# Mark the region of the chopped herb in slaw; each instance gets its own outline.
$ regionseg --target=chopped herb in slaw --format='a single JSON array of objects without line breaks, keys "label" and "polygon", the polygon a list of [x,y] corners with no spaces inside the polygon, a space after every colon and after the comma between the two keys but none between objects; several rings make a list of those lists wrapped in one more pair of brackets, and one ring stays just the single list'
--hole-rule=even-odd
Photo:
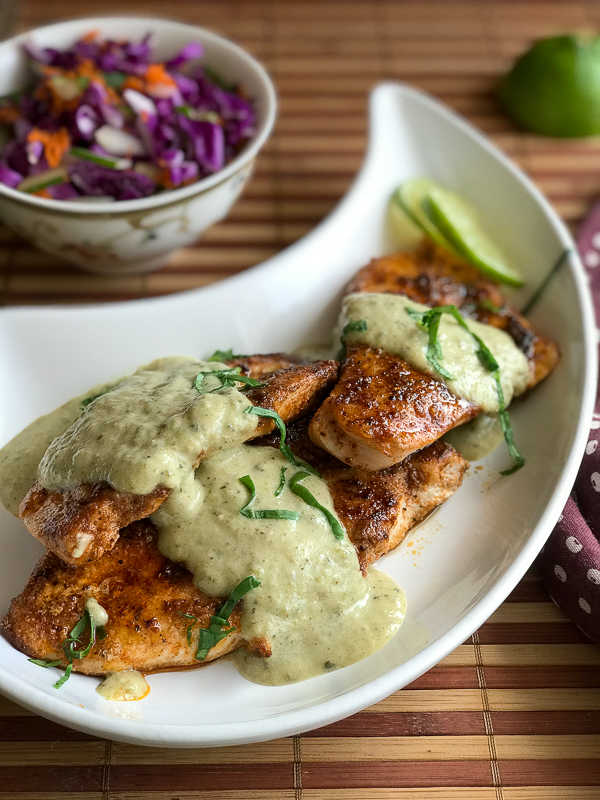
[{"label": "chopped herb in slaw", "polygon": [[139,42],[103,40],[92,30],[66,51],[38,47],[30,41],[24,46],[33,74],[28,89],[0,99],[0,182],[12,188],[50,199],[73,200],[88,197],[119,200],[142,198],[164,190],[179,188],[219,171],[238,154],[255,131],[256,114],[241,87],[228,84],[210,65],[202,65],[203,45],[193,41],[165,62],[153,61],[149,34]]}]

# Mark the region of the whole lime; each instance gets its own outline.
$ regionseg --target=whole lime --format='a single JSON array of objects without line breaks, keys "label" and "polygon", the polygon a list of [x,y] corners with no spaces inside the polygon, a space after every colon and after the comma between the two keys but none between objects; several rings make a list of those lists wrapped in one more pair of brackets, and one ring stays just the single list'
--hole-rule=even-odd
[{"label": "whole lime", "polygon": [[512,118],[525,129],[545,135],[559,137],[576,137],[600,134],[600,38],[571,35],[565,35],[540,40],[519,59],[499,87],[499,97],[505,109]]}]

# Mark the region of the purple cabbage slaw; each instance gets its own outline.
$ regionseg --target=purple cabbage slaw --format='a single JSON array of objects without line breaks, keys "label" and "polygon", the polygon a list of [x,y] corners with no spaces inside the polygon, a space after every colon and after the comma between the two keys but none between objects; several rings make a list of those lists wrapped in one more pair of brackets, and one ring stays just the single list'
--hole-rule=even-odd
[{"label": "purple cabbage slaw", "polygon": [[164,63],[153,62],[149,34],[139,42],[99,40],[93,31],[65,51],[37,47],[29,41],[24,47],[34,76],[30,89],[0,99],[0,183],[38,196],[62,200],[101,198],[106,201],[135,199],[187,185],[220,170],[238,154],[256,130],[256,113],[240,87],[228,84],[208,66],[198,63],[204,51],[201,44],[193,41]]}]

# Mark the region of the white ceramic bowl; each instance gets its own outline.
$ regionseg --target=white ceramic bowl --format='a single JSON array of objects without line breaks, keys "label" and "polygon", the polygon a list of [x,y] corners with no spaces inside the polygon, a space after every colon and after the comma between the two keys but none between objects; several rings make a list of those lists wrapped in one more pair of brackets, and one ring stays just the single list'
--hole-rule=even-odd
[{"label": "white ceramic bowl", "polygon": [[136,17],[112,17],[83,19],[50,25],[18,36],[0,44],[0,97],[23,87],[28,78],[27,59],[21,49],[27,39],[42,47],[67,48],[89,30],[98,30],[100,37],[139,41],[146,33],[151,33],[153,50],[158,60],[169,57],[191,41],[200,41],[204,48],[203,62],[215,68],[225,79],[241,84],[255,105],[258,120],[255,134],[240,154],[220,171],[193,184],[142,199],[99,203],[51,200],[28,195],[0,184],[0,215],[5,224],[40,248],[74,263],[86,271],[117,274],[151,271],[164,264],[173,250],[194,243],[209,226],[223,218],[239,195],[251,174],[256,155],[270,134],[276,115],[276,99],[274,87],[265,69],[250,55],[232,42],[202,28],[168,20]]},{"label": "white ceramic bowl", "polygon": [[[563,358],[554,373],[526,399],[510,408],[516,441],[527,459],[526,467],[508,478],[498,474],[508,463],[503,445],[467,476],[458,492],[408,538],[413,547],[402,546],[377,564],[405,589],[408,605],[407,620],[396,636],[382,650],[349,667],[294,685],[274,687],[249,684],[227,660],[196,671],[149,676],[151,693],[140,703],[108,703],[95,692],[98,679],[75,674],[58,692],[51,687],[58,673],[35,666],[0,636],[0,691],[44,716],[95,735],[144,744],[190,747],[242,743],[290,735],[331,723],[378,701],[407,684],[465,641],[495,610],[527,570],[550,533],[569,495],[589,433],[596,386],[596,331],[584,271],[574,250],[545,290],[530,319],[559,343]],[[365,164],[354,185],[337,209],[312,233],[261,266],[204,289],[148,300],[80,307],[8,308],[0,311],[0,446],[35,418],[100,382],[111,380],[156,357],[183,354],[205,357],[217,348],[249,353],[292,349],[302,343],[323,341],[329,334],[339,308],[340,292],[353,273],[371,258],[395,249],[386,227],[386,206],[393,190],[408,177],[428,176],[463,194],[479,208],[485,224],[521,267],[528,284],[510,299],[520,308],[546,275],[562,250],[574,247],[568,231],[534,185],[479,133],[442,105],[412,88],[390,82],[377,87],[371,99],[371,140]],[[20,592],[44,547],[0,506],[0,616],[6,612],[11,597]]]}]

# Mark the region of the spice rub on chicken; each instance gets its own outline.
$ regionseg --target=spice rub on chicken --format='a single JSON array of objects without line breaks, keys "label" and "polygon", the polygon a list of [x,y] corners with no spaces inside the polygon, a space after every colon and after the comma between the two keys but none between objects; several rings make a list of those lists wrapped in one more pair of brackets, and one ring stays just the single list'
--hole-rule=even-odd
[{"label": "spice rub on chicken", "polygon": [[[90,675],[104,675],[110,672],[135,669],[144,673],[195,668],[244,646],[256,655],[269,657],[270,644],[263,640],[244,641],[240,633],[240,607],[238,603],[228,620],[234,630],[214,645],[203,662],[196,659],[198,630],[209,627],[211,618],[222,606],[224,600],[207,596],[194,585],[191,572],[162,556],[157,546],[157,531],[149,520],[143,520],[132,524],[125,529],[112,549],[93,562],[75,568],[66,565],[54,554],[46,553],[36,566],[24,590],[12,602],[8,612],[0,624],[0,630],[13,646],[32,658],[43,660],[60,660],[62,668],[68,666],[62,644],[84,613],[87,599],[92,598],[107,612],[106,638],[97,641],[85,658],[74,661],[73,670]],[[195,618],[196,622],[188,641],[187,629]]]},{"label": "spice rub on chicken", "polygon": [[[161,392],[171,374],[154,381],[147,398],[125,397],[112,410],[110,392],[91,403],[63,437],[74,453],[73,460],[87,447],[87,462],[93,471],[103,455],[109,461],[116,456],[113,450],[123,444],[122,470],[119,478],[125,484],[114,486],[109,480],[75,481],[72,487],[45,487],[42,478],[37,479],[21,504],[19,512],[30,533],[68,564],[82,564],[99,557],[115,543],[121,528],[154,512],[166,498],[178,480],[219,449],[268,433],[276,427],[273,419],[241,413],[252,404],[276,412],[286,423],[307,413],[319,404],[337,377],[338,365],[334,360],[291,366],[273,372],[267,367],[283,363],[278,353],[276,358],[266,357],[260,362],[267,375],[262,384],[235,394],[236,405],[229,415],[219,407],[219,399],[212,389],[206,396],[207,416],[194,419],[195,404],[202,397],[192,385],[193,374],[199,370],[193,363],[184,365],[188,373],[186,386],[176,404],[160,409]],[[104,403],[110,411],[87,439],[82,435],[79,450],[77,426],[83,428]],[[199,436],[197,444],[193,433],[206,424],[207,429],[216,417],[212,438]],[[162,431],[169,424],[170,429],[157,454],[155,430]],[[143,479],[140,492],[130,479],[136,468]],[[116,426],[120,414],[132,422],[121,432]],[[160,461],[154,472],[145,466],[151,463],[152,447]],[[94,437],[103,438],[106,432],[110,445],[102,442],[95,450]],[[105,472],[110,477],[116,472],[112,462]],[[53,446],[60,457],[60,440],[54,440]],[[145,438],[148,449],[147,454],[138,440]],[[52,460],[49,448],[41,462]],[[135,403],[136,418],[129,403]],[[139,452],[137,462],[130,453]]]},{"label": "spice rub on chicken", "polygon": [[[551,372],[559,360],[557,344],[533,330],[528,321],[505,302],[497,286],[470,265],[426,239],[417,250],[378,258],[359,271],[348,285],[343,303],[347,352],[338,384],[316,413],[309,430],[313,441],[347,464],[377,470],[394,464],[481,413],[498,414],[515,397],[534,386]],[[421,324],[428,308],[455,306],[468,322],[467,331],[451,315],[441,312],[425,326]],[[497,383],[490,365],[495,359],[499,366]],[[481,340],[491,358],[480,358]]]},{"label": "spice rub on chicken", "polygon": [[338,383],[316,412],[311,422],[309,430],[311,440],[348,465],[364,467],[369,470],[382,470],[400,462],[412,453],[431,444],[451,429],[475,417],[481,411],[477,405],[460,399],[451,394],[443,383],[413,369],[402,359],[381,350],[360,346],[349,346]]},{"label": "spice rub on chicken", "polygon": [[[469,464],[448,444],[438,441],[411,455],[402,462],[386,469],[373,471],[359,467],[350,467],[330,455],[312,441],[308,434],[309,419],[302,419],[288,427],[287,441],[295,455],[307,462],[322,475],[331,494],[334,508],[356,550],[361,570],[366,573],[367,569],[384,555],[399,546],[410,530],[450,497],[460,487]],[[278,445],[278,436],[271,435],[254,443]]]},{"label": "spice rub on chicken", "polygon": [[506,302],[498,285],[484,276],[477,269],[425,237],[417,250],[398,253],[374,259],[359,271],[347,286],[346,293],[367,292],[401,294],[416,302],[432,307],[436,306],[455,305],[465,317],[499,328],[507,332],[527,358],[530,366],[528,389],[532,388],[549,375],[556,366],[560,357],[558,346],[549,338],[534,330],[526,318]]}]

